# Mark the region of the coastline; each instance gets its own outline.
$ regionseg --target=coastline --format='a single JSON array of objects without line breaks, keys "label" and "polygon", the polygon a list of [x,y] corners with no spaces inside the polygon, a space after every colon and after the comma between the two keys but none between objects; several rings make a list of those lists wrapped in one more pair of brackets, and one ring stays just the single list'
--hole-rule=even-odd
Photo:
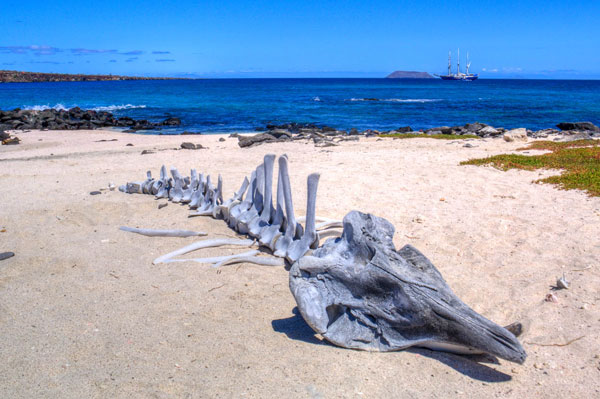
[{"label": "coastline", "polygon": [[[180,136],[132,134],[101,130],[42,131],[19,132],[20,146],[0,146],[0,183],[4,187],[1,225],[2,251],[13,250],[17,256],[0,262],[0,301],[2,309],[0,328],[3,383],[0,392],[7,397],[46,396],[66,397],[148,395],[182,396],[191,391],[210,396],[354,396],[375,397],[409,395],[428,397],[463,395],[516,397],[561,395],[586,398],[597,394],[600,317],[598,302],[600,249],[591,237],[600,237],[600,198],[591,198],[579,191],[564,191],[533,181],[558,171],[502,171],[487,167],[459,166],[460,161],[515,151],[522,143],[494,139],[471,140],[469,149],[463,140],[396,140],[365,137],[323,149],[299,142],[285,142],[240,149],[236,139],[221,135]],[[322,342],[293,310],[296,306],[287,286],[288,278],[285,269],[246,265],[216,269],[193,263],[153,266],[152,258],[196,240],[192,239],[150,238],[119,232],[118,226],[197,229],[218,237],[232,237],[236,235],[219,221],[201,218],[188,219],[186,209],[173,204],[159,210],[151,197],[106,190],[109,181],[118,185],[142,177],[149,168],[154,174],[162,164],[224,176],[226,198],[266,153],[288,154],[298,215],[305,213],[305,177],[312,172],[322,173],[316,207],[319,215],[338,219],[354,208],[386,218],[397,228],[394,241],[397,247],[410,243],[423,252],[440,271],[454,292],[477,311],[503,326],[518,320],[526,326],[521,341],[530,355],[523,366],[416,349],[392,353],[369,353],[342,349]],[[565,272],[572,288],[556,292],[559,303],[544,302],[551,285]],[[193,151],[179,149],[181,141],[191,141],[206,148]],[[222,255],[222,250],[206,250],[202,256]],[[559,344],[584,336],[566,347],[542,345]],[[102,195],[89,196],[89,192],[102,189]]]}]

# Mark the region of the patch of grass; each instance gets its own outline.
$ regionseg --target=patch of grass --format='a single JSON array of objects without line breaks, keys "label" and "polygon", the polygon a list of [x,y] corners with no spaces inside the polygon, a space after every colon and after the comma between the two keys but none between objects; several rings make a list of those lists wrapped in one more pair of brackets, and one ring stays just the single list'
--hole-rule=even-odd
[{"label": "patch of grass", "polygon": [[548,150],[552,151],[569,148],[574,148],[596,146],[600,146],[600,141],[591,139],[585,139],[583,140],[578,140],[567,142],[540,141],[533,142],[527,147],[517,149],[520,150],[527,150],[531,149],[542,150]]},{"label": "patch of grass", "polygon": [[415,138],[420,138],[443,139],[450,140],[459,139],[478,139],[481,137],[474,135],[463,135],[441,134],[428,135],[426,134],[402,133],[397,133],[393,134],[380,134],[379,137],[396,138],[404,139]]},{"label": "patch of grass", "polygon": [[540,141],[534,142],[529,146],[520,150],[540,149],[553,151],[546,154],[529,156],[517,154],[503,154],[486,158],[463,161],[460,165],[491,165],[502,170],[515,169],[531,170],[542,169],[558,169],[563,170],[563,174],[538,180],[535,182],[555,184],[561,189],[578,189],[586,191],[590,196],[600,196],[600,141],[594,140],[579,140],[561,143],[546,141]]}]

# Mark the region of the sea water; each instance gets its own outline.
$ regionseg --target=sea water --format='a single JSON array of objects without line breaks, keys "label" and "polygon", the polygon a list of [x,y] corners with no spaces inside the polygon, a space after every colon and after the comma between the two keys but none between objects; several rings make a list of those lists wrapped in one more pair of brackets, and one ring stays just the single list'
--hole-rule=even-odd
[{"label": "sea water", "polygon": [[347,130],[351,128],[385,130],[408,126],[416,130],[440,126],[452,126],[478,121],[497,127],[538,129],[554,127],[558,122],[587,121],[600,125],[600,81],[562,80],[511,80],[481,79],[473,82],[447,81],[431,79],[210,79],[198,80],[22,83],[0,84],[0,109],[34,109],[78,107],[111,112],[116,115],[156,121],[172,116],[181,118],[183,124],[177,128],[162,130],[168,134],[177,134],[187,130],[206,133],[239,132],[261,130],[268,124],[279,124],[291,122],[319,124]]}]

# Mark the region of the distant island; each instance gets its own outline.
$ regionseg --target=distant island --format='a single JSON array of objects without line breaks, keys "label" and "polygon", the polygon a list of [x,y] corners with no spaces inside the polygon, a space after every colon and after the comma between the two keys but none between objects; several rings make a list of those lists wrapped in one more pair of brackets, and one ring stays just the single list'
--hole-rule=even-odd
[{"label": "distant island", "polygon": [[73,74],[44,73],[4,70],[0,70],[0,83],[19,83],[42,82],[97,81],[110,81],[133,80],[164,80],[185,79],[183,78],[136,77],[113,75],[95,75]]},{"label": "distant island", "polygon": [[386,78],[395,79],[434,79],[434,76],[433,76],[426,72],[408,71],[395,71],[387,76]]}]

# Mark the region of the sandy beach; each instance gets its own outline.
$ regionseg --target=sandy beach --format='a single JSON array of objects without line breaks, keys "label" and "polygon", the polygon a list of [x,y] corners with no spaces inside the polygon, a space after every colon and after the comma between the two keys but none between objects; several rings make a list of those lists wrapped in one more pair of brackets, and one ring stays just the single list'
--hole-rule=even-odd
[{"label": "sandy beach", "polygon": [[[299,142],[271,144],[242,149],[227,135],[175,136],[140,135],[98,130],[94,131],[34,131],[17,134],[22,144],[0,147],[0,252],[13,251],[16,255],[0,264],[0,398],[159,398],[244,397],[342,398],[549,397],[592,398],[600,393],[600,198],[532,182],[557,171],[502,171],[489,167],[459,166],[460,161],[514,151],[524,143],[490,140],[453,141],[425,139],[400,140],[369,138],[325,148]],[[152,238],[119,231],[119,226],[207,231],[210,237],[237,237],[222,221],[209,218],[187,218],[188,207],[170,203],[162,210],[151,196],[108,191],[108,185],[143,180],[148,169],[157,175],[161,165],[174,166],[187,175],[192,168],[224,179],[225,198],[230,197],[266,153],[288,154],[297,216],[305,213],[307,174],[321,173],[317,202],[317,215],[337,219],[354,209],[386,218],[396,227],[395,246],[411,244],[424,253],[439,270],[455,293],[473,309],[502,326],[519,321],[526,327],[520,339],[529,356],[523,366],[487,357],[467,357],[421,349],[389,353],[371,353],[338,348],[320,339],[301,318],[288,287],[288,273],[284,268],[242,264],[216,268],[192,262],[153,266],[152,260],[198,238]],[[556,291],[557,303],[543,301],[563,272],[571,283],[571,289]],[[230,247],[205,250],[193,256],[214,256],[244,251]],[[204,150],[180,150],[183,140],[204,145]]]}]

